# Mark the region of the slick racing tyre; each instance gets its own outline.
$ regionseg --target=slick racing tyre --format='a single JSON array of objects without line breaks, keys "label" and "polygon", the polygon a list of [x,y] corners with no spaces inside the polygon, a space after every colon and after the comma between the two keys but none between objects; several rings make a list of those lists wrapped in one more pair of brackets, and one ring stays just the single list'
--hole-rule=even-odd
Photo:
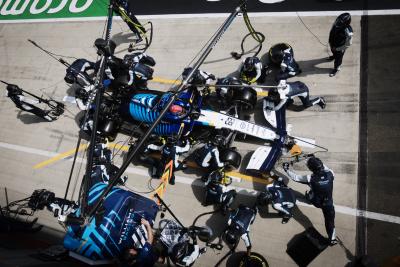
[{"label": "slick racing tyre", "polygon": [[265,258],[261,255],[257,253],[253,252],[252,252],[249,258],[246,254],[242,259],[241,259],[238,266],[241,267],[269,267],[269,265]]},{"label": "slick racing tyre", "polygon": [[249,87],[243,87],[236,91],[235,98],[234,102],[238,104],[240,106],[245,110],[253,110],[257,102],[257,93],[253,88]]},{"label": "slick racing tyre", "polygon": [[283,59],[283,51],[292,47],[288,44],[284,43],[279,43],[272,46],[269,51],[269,57],[270,61],[277,65],[280,65]]},{"label": "slick racing tyre", "polygon": [[213,232],[211,228],[207,226],[203,226],[205,227],[196,227],[196,234],[199,240],[203,242],[210,242],[212,235],[213,237]]},{"label": "slick racing tyre", "polygon": [[233,167],[237,169],[240,166],[242,157],[241,156],[237,151],[230,148],[221,150],[220,157],[221,162],[225,163],[225,165]]}]

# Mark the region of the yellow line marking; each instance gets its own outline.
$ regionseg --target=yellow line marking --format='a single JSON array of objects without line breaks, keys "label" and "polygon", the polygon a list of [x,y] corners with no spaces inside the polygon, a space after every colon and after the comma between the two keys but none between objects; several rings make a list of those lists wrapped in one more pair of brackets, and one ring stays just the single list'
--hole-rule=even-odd
[{"label": "yellow line marking", "polygon": [[[76,150],[75,148],[70,150],[69,150],[54,157],[37,164],[32,168],[37,169],[39,169],[44,167],[55,162],[63,159],[74,154]],[[78,148],[78,152],[87,148],[88,145],[87,144],[83,144]]]},{"label": "yellow line marking", "polygon": [[[59,154],[54,157],[37,164],[32,168],[36,169],[39,169],[51,164],[55,162],[66,158],[74,154],[75,153],[75,149],[72,149],[60,154]],[[109,146],[107,147],[112,148],[119,149],[126,152],[129,150],[129,146],[112,143],[111,143],[107,145]],[[83,144],[78,148],[78,152],[83,150],[87,148],[88,146],[88,144]]]},{"label": "yellow line marking", "polygon": [[158,83],[167,84],[177,84],[175,85],[181,84],[181,81],[180,80],[176,80],[166,79],[159,77],[153,77],[152,81],[151,79],[150,81]]}]

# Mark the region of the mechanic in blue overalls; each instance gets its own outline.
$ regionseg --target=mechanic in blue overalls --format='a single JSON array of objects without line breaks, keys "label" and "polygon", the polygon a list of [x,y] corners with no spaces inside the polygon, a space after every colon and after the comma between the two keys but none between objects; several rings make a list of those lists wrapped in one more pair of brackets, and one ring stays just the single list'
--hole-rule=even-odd
[{"label": "mechanic in blue overalls", "polygon": [[269,201],[272,205],[273,209],[279,212],[280,215],[282,215],[282,224],[286,224],[292,216],[292,211],[296,203],[296,199],[292,189],[286,186],[281,176],[272,183],[266,186],[266,191],[261,193],[258,197],[258,204],[263,205],[268,205]]},{"label": "mechanic in blue overalls", "polygon": [[123,61],[124,65],[128,67],[129,79],[128,84],[129,86],[134,85],[136,89],[147,89],[147,81],[152,79],[154,71],[152,67],[154,67],[156,63],[154,59],[150,56],[144,53],[136,53],[128,54],[124,56]]},{"label": "mechanic in blue overalls", "polygon": [[278,110],[284,106],[285,104],[289,105],[293,103],[293,97],[299,97],[303,105],[303,109],[308,108],[317,104],[324,110],[326,103],[323,97],[317,97],[310,100],[309,93],[309,88],[304,83],[299,81],[287,83],[285,80],[281,80],[278,86],[276,91],[272,91],[270,95],[276,95],[277,99],[279,96],[279,101],[277,105],[275,105],[274,110]]},{"label": "mechanic in blue overalls", "polygon": [[280,65],[281,69],[276,78],[276,81],[285,80],[289,78],[293,77],[301,73],[302,72],[297,62],[295,61],[294,56],[293,49],[290,47],[285,50],[283,50],[283,55],[282,61]]},{"label": "mechanic in blue overalls", "polygon": [[89,78],[90,78],[88,71],[97,69],[95,63],[82,58],[76,60],[67,68],[65,77],[64,78],[65,82],[72,85],[74,84],[78,85],[75,91],[75,100],[80,110],[87,110],[88,106],[87,106],[91,89],[92,91],[94,87],[90,84]]},{"label": "mechanic in blue overalls", "polygon": [[284,163],[283,168],[291,179],[294,181],[309,185],[311,189],[308,193],[306,191],[306,198],[316,207],[322,209],[325,221],[325,226],[329,241],[331,246],[337,244],[335,229],[335,210],[332,196],[333,190],[334,172],[325,166],[319,158],[311,157],[307,160],[307,166],[312,173],[304,176],[298,175],[293,171],[289,169],[289,163]]},{"label": "mechanic in blue overalls", "polygon": [[240,238],[243,240],[247,249],[247,255],[250,256],[252,247],[249,234],[250,230],[250,226],[254,221],[258,211],[255,205],[253,208],[252,208],[241,204],[238,208],[231,212],[227,224],[227,228],[224,233],[226,241],[228,244],[234,247],[238,244]]},{"label": "mechanic in blue overalls", "polygon": [[[108,183],[111,177],[118,172],[119,168],[113,164],[112,159],[112,150],[108,149],[106,144],[100,143],[95,145],[93,160],[93,165],[91,177],[93,179],[97,179],[101,178],[104,183]],[[121,176],[116,185],[124,185],[127,180],[128,176]]]},{"label": "mechanic in blue overalls", "polygon": [[261,61],[258,57],[247,57],[243,62],[240,67],[239,70],[239,79],[248,84],[257,83],[255,82],[260,83],[264,82],[266,75],[263,65]]},{"label": "mechanic in blue overalls", "polygon": [[164,139],[160,139],[162,143],[158,144],[149,144],[147,147],[148,150],[157,151],[161,151],[161,158],[159,166],[156,167],[156,170],[153,169],[152,173],[154,178],[159,178],[162,174],[166,165],[170,160],[174,161],[172,175],[169,181],[170,184],[175,185],[175,177],[174,172],[179,170],[183,170],[187,168],[186,162],[179,162],[179,156],[184,153],[188,152],[190,149],[190,143],[188,139],[183,137],[181,140],[177,140],[177,138],[171,136]]},{"label": "mechanic in blue overalls", "polygon": [[[152,200],[139,195],[116,186],[114,186],[106,197],[101,208],[94,216],[90,218],[87,224],[76,223],[74,218],[79,216],[83,207],[79,206],[73,202],[54,197],[54,193],[41,189],[38,203],[46,207],[57,215],[60,221],[66,222],[68,226],[66,234],[64,238],[64,247],[73,252],[93,260],[113,259],[118,258],[123,262],[135,262],[135,266],[145,267],[154,265],[160,255],[153,247],[153,233],[152,226],[159,208],[157,204]],[[92,174],[87,195],[87,208],[91,207],[98,201],[101,194],[108,184],[108,180],[104,180],[102,175],[96,175]],[[111,151],[102,144],[97,144],[94,155],[94,166],[100,163],[104,164],[109,163]],[[62,215],[60,210],[64,210]]]},{"label": "mechanic in blue overalls", "polygon": [[333,55],[328,58],[328,60],[334,60],[334,68],[330,74],[330,78],[334,76],[340,71],[340,67],[342,63],[343,57],[347,48],[351,46],[352,42],[353,34],[353,30],[350,25],[351,21],[351,15],[348,13],[343,13],[338,16],[333,25],[330,32],[329,37],[329,44]]},{"label": "mechanic in blue overalls", "polygon": [[218,169],[210,173],[206,182],[205,183],[206,189],[205,194],[205,198],[202,204],[203,206],[212,205],[219,205],[222,212],[224,214],[228,211],[230,206],[233,202],[236,196],[236,190],[230,189],[224,184],[222,184],[222,180],[225,174],[223,169]]},{"label": "mechanic in blue overalls", "polygon": [[211,171],[206,175],[208,176],[210,172],[211,172],[219,168],[220,168],[224,167],[224,163],[220,161],[220,154],[219,147],[223,146],[225,143],[225,138],[221,135],[217,134],[209,141],[202,147],[197,151],[196,159],[196,163],[201,167],[209,169]]}]

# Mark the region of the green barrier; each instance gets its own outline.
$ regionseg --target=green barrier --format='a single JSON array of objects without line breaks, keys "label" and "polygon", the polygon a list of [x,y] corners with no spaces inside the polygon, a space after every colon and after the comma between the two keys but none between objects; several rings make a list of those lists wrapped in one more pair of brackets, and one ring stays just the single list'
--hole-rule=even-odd
[{"label": "green barrier", "polygon": [[54,19],[94,17],[107,16],[107,12],[108,0],[0,0],[0,21],[9,20],[9,21],[16,20]]}]

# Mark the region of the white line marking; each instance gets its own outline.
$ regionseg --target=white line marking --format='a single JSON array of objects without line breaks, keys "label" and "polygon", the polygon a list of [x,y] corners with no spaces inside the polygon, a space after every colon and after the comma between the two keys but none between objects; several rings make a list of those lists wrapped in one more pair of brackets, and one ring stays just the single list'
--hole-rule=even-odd
[{"label": "white line marking", "polygon": [[[356,16],[366,15],[370,16],[381,15],[400,15],[400,9],[391,9],[389,10],[352,10],[330,11],[317,11],[295,12],[249,12],[249,17],[294,17],[299,16],[304,17],[327,16],[337,16],[342,13],[347,12],[351,13],[351,15]],[[175,14],[153,15],[142,15],[136,16],[140,20],[163,19],[182,19],[205,18],[225,18],[231,14],[229,13],[205,13],[201,14]],[[90,17],[68,18],[39,19],[27,19],[5,20],[0,20],[0,24],[25,23],[35,23],[68,22],[97,21],[104,21],[108,18],[104,16],[102,17]],[[123,20],[119,17],[115,16],[115,20]]]},{"label": "white line marking", "polygon": [[[335,205],[336,212],[347,215],[360,217],[364,217],[370,219],[382,221],[391,223],[400,224],[400,217],[390,215],[361,210],[339,205]],[[59,154],[59,153],[52,152],[23,146],[0,142],[0,147],[11,150],[47,157],[53,157]],[[203,187],[205,183],[203,183],[198,179],[189,178],[184,176],[176,175],[176,182],[183,184],[189,185],[193,185]],[[236,189],[239,194],[243,194],[253,196],[257,195],[259,191],[241,187],[236,187],[232,186],[232,188]],[[129,167],[127,169],[128,173],[140,175],[144,176],[148,176],[148,172],[145,168]],[[297,201],[297,205],[314,208],[314,206],[308,204],[301,201]],[[86,162],[86,160],[80,158],[76,160],[81,163]],[[73,160],[70,156],[66,160],[71,161]]]},{"label": "white line marking", "polygon": [[39,155],[47,157],[53,157],[59,154],[59,153],[52,152],[28,147],[17,145],[1,142],[0,143],[0,147],[15,151],[24,152],[32,154]]}]

